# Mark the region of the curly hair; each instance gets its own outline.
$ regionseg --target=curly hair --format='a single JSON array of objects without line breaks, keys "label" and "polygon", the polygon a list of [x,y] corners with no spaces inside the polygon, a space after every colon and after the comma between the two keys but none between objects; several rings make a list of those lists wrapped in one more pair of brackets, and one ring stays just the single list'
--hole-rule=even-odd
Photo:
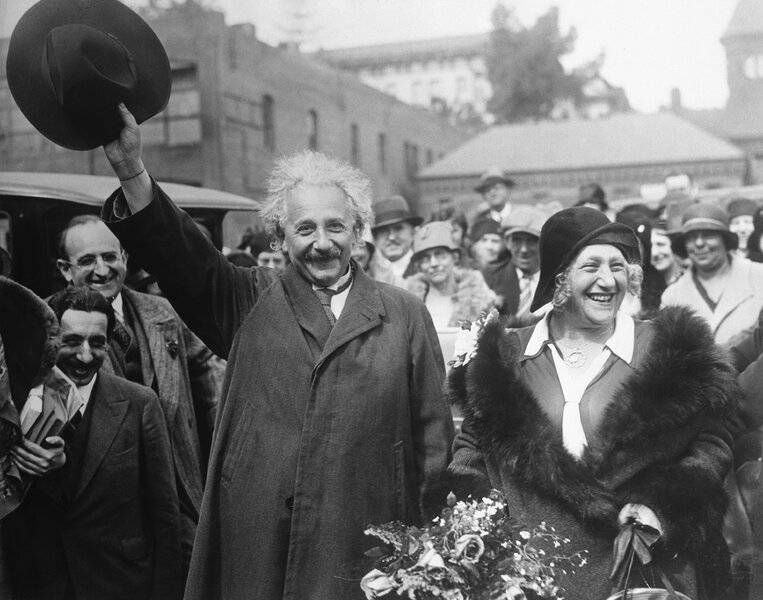
[{"label": "curly hair", "polygon": [[[553,307],[560,309],[567,303],[572,294],[571,284],[569,282],[569,276],[572,268],[572,264],[563,271],[555,276],[555,286],[552,298]],[[642,266],[637,263],[627,263],[627,292],[637,297],[640,297],[644,274]]]},{"label": "curly hair", "polygon": [[348,164],[329,157],[319,152],[306,150],[277,160],[267,182],[268,195],[261,207],[260,213],[266,232],[275,243],[283,241],[286,216],[286,203],[292,191],[302,185],[321,186],[336,186],[344,193],[349,203],[353,216],[356,235],[360,236],[364,226],[372,226],[373,220],[371,181],[359,170]]}]

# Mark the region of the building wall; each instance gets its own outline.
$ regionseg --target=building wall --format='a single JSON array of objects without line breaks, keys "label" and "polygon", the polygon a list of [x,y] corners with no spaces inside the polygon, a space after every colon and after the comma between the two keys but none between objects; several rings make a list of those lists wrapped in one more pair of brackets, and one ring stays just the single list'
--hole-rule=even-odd
[{"label": "building wall", "polygon": [[[371,177],[377,197],[401,192],[415,202],[417,194],[415,183],[416,170],[463,143],[467,135],[424,109],[411,107],[358,81],[351,75],[317,63],[306,57],[280,50],[257,41],[253,25],[226,26],[222,13],[185,4],[148,19],[165,46],[173,68],[173,91],[167,110],[142,125],[145,161],[156,178],[221,189],[258,199],[264,196],[265,180],[276,157],[309,147],[309,112],[314,111],[318,122],[317,148],[340,159],[353,160]],[[7,87],[4,69],[8,40],[0,40],[0,169],[81,172],[107,175],[110,171],[100,148],[90,152],[75,152],[59,148],[36,133],[14,104]],[[264,127],[264,98],[272,99],[272,127]],[[385,160],[380,159],[380,134],[384,138]]]},{"label": "building wall", "polygon": [[478,115],[487,115],[487,102],[493,92],[487,77],[487,70],[483,56],[466,55],[462,57],[395,63],[372,68],[364,67],[354,72],[367,85],[395,96],[402,101],[414,105],[430,107],[437,99],[443,100],[456,111],[466,105],[471,105]]}]

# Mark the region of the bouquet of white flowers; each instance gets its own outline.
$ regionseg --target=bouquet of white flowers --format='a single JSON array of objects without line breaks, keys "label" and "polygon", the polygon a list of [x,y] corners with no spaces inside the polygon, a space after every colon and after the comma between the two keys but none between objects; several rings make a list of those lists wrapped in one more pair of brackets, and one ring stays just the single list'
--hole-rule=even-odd
[{"label": "bouquet of white flowers", "polygon": [[394,592],[411,600],[430,600],[436,598],[447,600],[515,600],[541,598],[560,598],[561,591],[554,577],[586,565],[586,550],[565,555],[560,549],[571,541],[558,535],[552,527],[543,522],[532,528],[521,528],[509,518],[504,499],[499,492],[493,491],[489,497],[478,500],[457,501],[451,493],[448,498],[448,507],[428,525],[418,528],[395,522],[368,528],[365,533],[381,540],[385,545],[374,548],[365,554],[375,560],[375,568],[363,577],[360,586],[369,600]]}]

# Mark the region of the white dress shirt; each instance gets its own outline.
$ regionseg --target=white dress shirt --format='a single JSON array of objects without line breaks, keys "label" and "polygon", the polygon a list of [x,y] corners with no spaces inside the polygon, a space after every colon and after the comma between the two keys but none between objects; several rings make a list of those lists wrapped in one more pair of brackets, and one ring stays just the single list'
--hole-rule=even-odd
[{"label": "white dress shirt", "polygon": [[564,396],[564,403],[562,434],[564,446],[573,456],[580,458],[588,444],[580,416],[579,406],[586,389],[601,371],[609,356],[614,354],[630,365],[633,358],[635,339],[635,323],[632,317],[622,312],[616,316],[614,333],[607,341],[598,355],[589,358],[588,364],[583,368],[573,368],[564,361],[555,344],[551,343],[549,328],[550,311],[537,323],[525,350],[525,356],[535,356],[546,343],[550,349],[558,379]]},{"label": "white dress shirt", "polygon": [[[352,282],[347,288],[340,293],[331,296],[330,304],[331,310],[337,320],[338,320],[345,305],[349,292],[352,287]],[[352,277],[352,270],[348,268],[348,271],[333,284],[322,289],[337,290],[348,281],[348,279]],[[321,289],[319,286],[312,285],[312,289],[315,290]]]}]

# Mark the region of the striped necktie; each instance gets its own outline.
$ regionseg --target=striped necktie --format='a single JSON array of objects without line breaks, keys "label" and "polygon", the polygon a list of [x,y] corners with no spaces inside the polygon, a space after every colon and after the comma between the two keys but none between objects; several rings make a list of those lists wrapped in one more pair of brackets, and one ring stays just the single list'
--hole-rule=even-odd
[{"label": "striped necktie", "polygon": [[335,324],[337,319],[334,314],[331,308],[331,299],[335,296],[342,293],[351,285],[353,278],[349,277],[345,283],[340,286],[335,290],[328,288],[318,288],[314,290],[322,306],[331,326]]}]

